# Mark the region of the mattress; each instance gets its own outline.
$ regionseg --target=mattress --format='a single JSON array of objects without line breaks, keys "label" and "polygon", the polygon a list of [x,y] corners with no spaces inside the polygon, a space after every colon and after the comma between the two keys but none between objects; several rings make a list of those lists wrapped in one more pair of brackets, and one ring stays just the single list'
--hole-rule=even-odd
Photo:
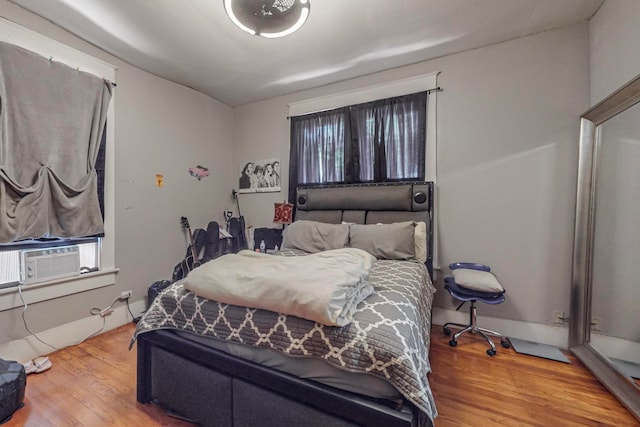
[{"label": "mattress", "polygon": [[[138,324],[132,342],[140,334],[159,329],[170,329],[198,337],[231,343],[226,349],[232,353],[246,353],[246,347],[265,349],[288,357],[322,361],[323,365],[308,365],[299,369],[309,369],[315,380],[330,381],[330,385],[344,389],[345,383],[354,383],[353,372],[364,383],[371,378],[384,398],[396,399],[397,394],[384,386],[389,383],[400,395],[413,404],[433,420],[437,413],[427,377],[430,370],[428,355],[430,341],[431,313],[434,289],[424,264],[416,261],[377,260],[368,277],[375,291],[357,307],[353,322],[343,327],[325,326],[312,321],[280,313],[225,304],[202,298],[188,291],[178,282],[166,289],[157,297]],[[254,353],[245,357],[289,368],[290,364]],[[333,367],[330,374],[326,375],[324,364]],[[357,391],[349,386],[348,391]]]}]

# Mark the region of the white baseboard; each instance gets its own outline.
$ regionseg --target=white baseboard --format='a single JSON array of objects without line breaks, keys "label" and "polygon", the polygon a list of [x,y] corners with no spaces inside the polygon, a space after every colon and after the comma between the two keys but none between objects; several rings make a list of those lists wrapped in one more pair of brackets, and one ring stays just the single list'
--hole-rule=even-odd
[{"label": "white baseboard", "polygon": [[[113,313],[103,318],[98,315],[88,317],[37,333],[38,337],[47,343],[59,349],[73,345],[99,330],[102,326],[104,321],[104,328],[99,332],[102,333],[116,328],[132,321],[131,316],[127,309],[126,304],[122,303],[119,307],[114,308]],[[24,363],[37,357],[49,354],[56,350],[38,341],[33,335],[0,345],[0,357],[6,360],[13,360]],[[146,299],[130,303],[131,310],[137,317],[146,307]]]},{"label": "white baseboard", "polygon": [[591,345],[599,351],[608,357],[627,361],[640,364],[640,343],[624,339],[598,334],[591,334]]},{"label": "white baseboard", "polygon": [[[504,336],[518,338],[525,340],[555,346],[562,349],[568,349],[568,328],[504,319],[480,316],[477,316],[477,322],[479,326],[496,331]],[[448,322],[453,322],[467,324],[469,320],[469,315],[468,311],[458,311],[434,307],[433,312],[432,323],[438,325],[443,325]]]},{"label": "white baseboard", "polygon": [[[503,319],[489,317],[477,316],[478,325],[496,331],[508,337],[520,338],[525,340],[554,346],[566,350],[568,346],[568,328]],[[628,340],[597,334],[591,334],[591,344],[606,356],[640,364],[640,343]],[[467,324],[469,319],[468,311],[464,312],[434,307],[432,321],[436,325],[443,325],[448,322],[462,323]]]},{"label": "white baseboard", "polygon": [[[496,331],[508,337],[514,337],[526,340],[555,346],[564,349],[568,346],[568,328],[497,318],[478,316],[477,320],[479,325]],[[74,344],[98,330],[102,325],[103,318],[99,316],[91,316],[73,322],[40,332],[36,335],[46,342],[58,348],[66,347]],[[41,343],[32,335],[0,346],[0,357],[7,360],[14,360],[25,362],[39,356],[49,354],[55,350]],[[640,344],[634,342],[632,347],[628,341],[598,335],[594,335],[593,340],[601,343],[602,347],[608,349],[607,353],[612,357],[638,362],[635,357],[629,357],[629,351],[634,355],[640,354]],[[442,325],[448,322],[468,323],[468,312],[464,312],[434,307],[432,321],[436,325]],[[132,321],[125,304],[115,308],[112,314],[104,318],[105,322],[104,328],[100,333],[116,328]],[[131,311],[137,316],[147,308],[145,299],[130,304]]]}]

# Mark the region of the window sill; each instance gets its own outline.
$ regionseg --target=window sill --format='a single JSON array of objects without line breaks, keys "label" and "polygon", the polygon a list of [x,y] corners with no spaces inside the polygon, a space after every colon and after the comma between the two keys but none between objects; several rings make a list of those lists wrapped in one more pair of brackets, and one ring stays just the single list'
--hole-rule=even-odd
[{"label": "window sill", "polygon": [[[90,290],[113,285],[115,284],[115,277],[119,270],[118,268],[112,268],[94,272],[65,278],[52,281],[33,284],[22,288],[22,294],[26,303],[31,304]],[[17,287],[13,287],[0,290],[0,312],[14,308],[23,306]]]}]

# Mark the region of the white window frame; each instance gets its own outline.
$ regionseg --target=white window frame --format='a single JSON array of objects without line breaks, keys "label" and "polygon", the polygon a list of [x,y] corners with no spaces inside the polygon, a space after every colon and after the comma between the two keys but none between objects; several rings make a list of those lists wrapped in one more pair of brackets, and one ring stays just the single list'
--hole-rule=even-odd
[{"label": "white window frame", "polygon": [[[115,266],[115,213],[114,209],[115,193],[115,169],[114,165],[115,143],[115,90],[107,112],[105,161],[104,224],[105,235],[100,248],[100,271],[73,277],[30,285],[21,290],[26,303],[33,303],[115,284],[115,277],[118,270]],[[0,18],[0,40],[22,47],[50,59],[115,82],[116,67],[110,64],[1,17]],[[22,306],[22,302],[19,297],[17,287],[0,289],[0,311]]]}]

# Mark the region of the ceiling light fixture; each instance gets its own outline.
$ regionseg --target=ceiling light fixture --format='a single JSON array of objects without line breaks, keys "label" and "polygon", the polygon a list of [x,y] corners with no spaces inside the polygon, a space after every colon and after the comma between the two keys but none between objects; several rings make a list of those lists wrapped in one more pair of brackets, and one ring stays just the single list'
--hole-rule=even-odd
[{"label": "ceiling light fixture", "polygon": [[283,37],[296,31],[302,27],[308,18],[310,10],[310,0],[224,0],[225,11],[233,23],[241,29],[251,34],[269,38]]}]

